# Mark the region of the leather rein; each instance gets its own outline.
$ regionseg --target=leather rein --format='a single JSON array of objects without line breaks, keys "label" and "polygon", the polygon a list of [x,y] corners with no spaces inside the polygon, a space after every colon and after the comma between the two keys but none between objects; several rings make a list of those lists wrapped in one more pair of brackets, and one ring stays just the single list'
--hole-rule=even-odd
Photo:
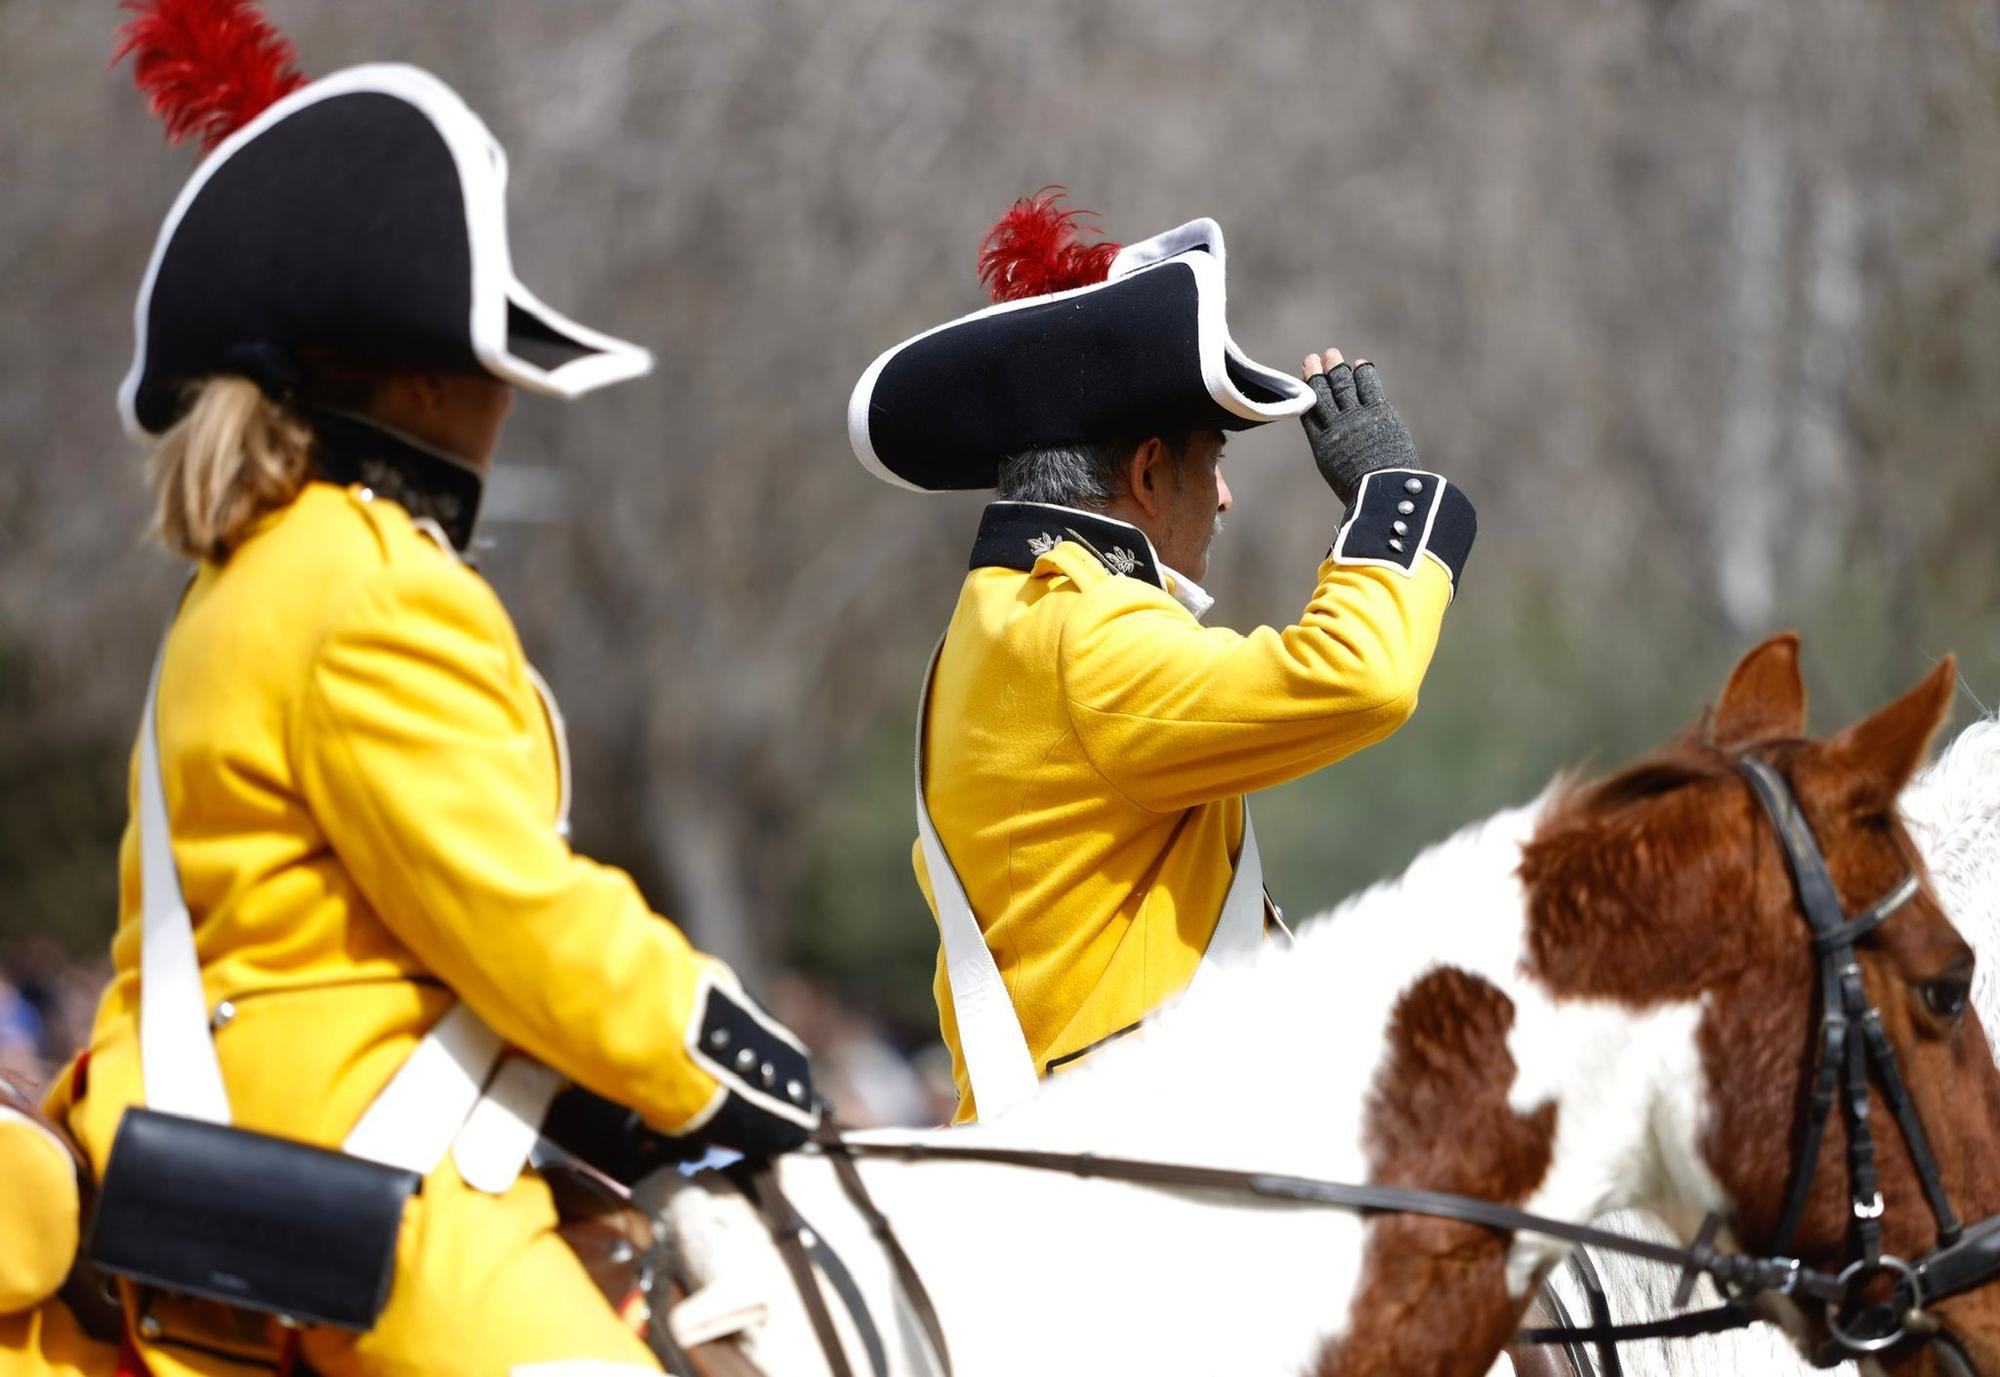
[{"label": "leather rein", "polygon": [[[1914,871],[1874,906],[1851,918],[1842,907],[1819,846],[1788,784],[1773,766],[1746,756],[1738,763],[1782,844],[1819,965],[1822,1012],[1805,1132],[1771,1250],[1767,1255],[1719,1250],[1711,1246],[1721,1220],[1712,1214],[1688,1247],[1654,1242],[1454,1193],[1082,1153],[926,1142],[860,1142],[844,1135],[827,1112],[814,1145],[831,1162],[845,1194],[881,1243],[945,1377],[953,1371],[941,1322],[917,1271],[862,1182],[855,1160],[979,1163],[1158,1187],[1242,1194],[1364,1214],[1413,1214],[1550,1239],[1674,1266],[1681,1274],[1673,1304],[1685,1305],[1699,1277],[1711,1278],[1729,1299],[1723,1306],[1640,1324],[1548,1327],[1522,1333],[1531,1343],[1602,1344],[1719,1332],[1751,1323],[1745,1303],[1761,1292],[1824,1304],[1829,1332],[1848,1355],[1874,1354],[1911,1338],[1928,1341],[1943,1331],[1925,1307],[2000,1277],[2000,1214],[1964,1228],[1957,1219],[1879,1016],[1864,990],[1854,945],[1915,898],[1921,883]],[[1868,1104],[1871,1084],[1880,1089],[1897,1122],[1937,1225],[1937,1245],[1912,1263],[1881,1251],[1882,1214]],[[1847,1130],[1852,1228],[1860,1255],[1837,1274],[1817,1270],[1788,1255],[1809,1196],[1828,1119],[1836,1102],[1842,1104]],[[854,1377],[800,1236],[803,1227],[766,1164],[755,1174],[755,1195],[796,1284],[834,1377]],[[1885,1274],[1895,1282],[1891,1301],[1863,1305],[1863,1290]]]}]

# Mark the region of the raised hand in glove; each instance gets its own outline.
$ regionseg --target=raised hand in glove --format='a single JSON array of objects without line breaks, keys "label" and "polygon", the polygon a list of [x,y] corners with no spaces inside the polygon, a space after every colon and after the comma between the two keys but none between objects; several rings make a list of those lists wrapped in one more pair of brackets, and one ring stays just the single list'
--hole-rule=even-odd
[{"label": "raised hand in glove", "polygon": [[1302,373],[1318,397],[1314,406],[1301,417],[1316,465],[1326,482],[1343,503],[1352,505],[1364,475],[1381,469],[1419,468],[1415,448],[1402,418],[1384,397],[1375,366],[1364,360],[1350,367],[1336,349],[1306,356]]}]

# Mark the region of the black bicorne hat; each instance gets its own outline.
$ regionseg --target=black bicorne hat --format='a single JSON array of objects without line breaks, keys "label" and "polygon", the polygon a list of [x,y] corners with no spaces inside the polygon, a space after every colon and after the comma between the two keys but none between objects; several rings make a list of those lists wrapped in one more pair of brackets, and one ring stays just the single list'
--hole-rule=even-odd
[{"label": "black bicorne hat", "polygon": [[1003,460],[1035,447],[1207,429],[1240,430],[1305,413],[1315,396],[1299,378],[1252,361],[1231,339],[1226,321],[1225,258],[1221,227],[1205,217],[1118,251],[1103,282],[995,305],[927,331],[883,353],[865,372],[852,394],[848,416],[850,441],[863,466],[893,485],[927,491],[993,488]]},{"label": "black bicorne hat", "polygon": [[540,302],[513,274],[505,209],[506,155],[480,119],[444,81],[412,65],[375,64],[345,69],[291,92],[220,143],[192,175],[164,223],[136,304],[136,355],[119,392],[120,413],[135,439],[167,430],[184,410],[186,385],[211,374],[281,371],[303,351],[322,350],[392,366],[478,372],[564,399],[651,371],[646,350],[577,324]]}]

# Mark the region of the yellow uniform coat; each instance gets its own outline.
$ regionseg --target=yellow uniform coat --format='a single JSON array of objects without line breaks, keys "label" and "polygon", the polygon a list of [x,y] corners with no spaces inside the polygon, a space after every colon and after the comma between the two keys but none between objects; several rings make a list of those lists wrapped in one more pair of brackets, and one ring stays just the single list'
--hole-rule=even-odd
[{"label": "yellow uniform coat", "polygon": [[[159,691],[159,745],[175,854],[195,933],[209,1008],[234,1007],[215,1039],[237,1126],[335,1147],[456,996],[506,1039],[571,1079],[632,1107],[665,1131],[684,1130],[714,1111],[724,1092],[691,1053],[685,1031],[702,981],[718,969],[648,908],[628,876],[575,855],[556,830],[562,784],[557,737],[509,619],[490,587],[393,504],[363,490],[312,483],[220,565],[200,569],[167,641]],[[467,1189],[447,1156],[407,1211],[391,1305],[369,1336],[307,1331],[305,1361],[332,1377],[364,1361],[374,1373],[502,1372],[520,1363],[578,1357],[651,1365],[558,1238],[547,1189],[530,1174],[499,1198]],[[123,836],[115,975],[94,1025],[87,1088],[67,1120],[100,1173],[121,1114],[142,1098],[138,1044],[140,869],[136,823]],[[155,1377],[236,1370],[206,1349],[258,1352],[266,1327],[203,1305],[160,1302],[164,1340],[141,1345]]]},{"label": "yellow uniform coat", "polygon": [[[993,504],[937,661],[927,716],[925,791],[933,820],[1005,981],[1040,1075],[1129,1029],[1191,981],[1216,925],[1242,840],[1245,794],[1296,778],[1386,737],[1411,715],[1452,593],[1454,568],[1441,559],[1321,563],[1314,594],[1296,624],[1248,633],[1205,627],[1172,596],[1144,535],[1121,522],[1034,504]],[[933,985],[965,1122],[977,1112],[959,1041],[943,953]],[[920,846],[914,864],[927,900],[936,908]]]}]

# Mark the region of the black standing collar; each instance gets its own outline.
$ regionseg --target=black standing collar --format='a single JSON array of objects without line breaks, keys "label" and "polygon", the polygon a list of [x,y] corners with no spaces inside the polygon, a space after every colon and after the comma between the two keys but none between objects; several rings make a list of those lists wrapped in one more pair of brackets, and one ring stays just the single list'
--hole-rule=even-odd
[{"label": "black standing collar", "polygon": [[469,464],[402,433],[350,412],[313,408],[304,413],[314,433],[313,464],[316,477],[342,486],[360,484],[403,507],[413,519],[427,518],[436,522],[461,556],[469,549],[483,491],[483,475]]},{"label": "black standing collar", "polygon": [[970,568],[1002,567],[1031,572],[1038,558],[1063,540],[1072,540],[1086,548],[1111,572],[1133,577],[1165,590],[1166,584],[1149,539],[1136,527],[1116,519],[1063,506],[1036,503],[997,501],[986,506],[970,560]]}]

